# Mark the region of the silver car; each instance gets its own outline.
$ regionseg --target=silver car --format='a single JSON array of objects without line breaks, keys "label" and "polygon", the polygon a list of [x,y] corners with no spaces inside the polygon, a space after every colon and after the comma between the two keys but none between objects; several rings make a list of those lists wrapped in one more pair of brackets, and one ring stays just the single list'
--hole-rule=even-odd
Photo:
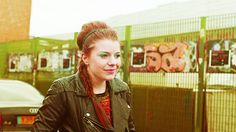
[{"label": "silver car", "polygon": [[41,105],[44,98],[44,96],[40,94],[40,92],[35,88],[29,84],[21,81],[15,80],[0,80],[0,131],[29,131],[31,128],[38,110]]}]

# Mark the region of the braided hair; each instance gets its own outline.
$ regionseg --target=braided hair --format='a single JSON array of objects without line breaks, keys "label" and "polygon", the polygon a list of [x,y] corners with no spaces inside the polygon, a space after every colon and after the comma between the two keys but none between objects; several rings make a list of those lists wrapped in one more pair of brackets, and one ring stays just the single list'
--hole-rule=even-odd
[{"label": "braided hair", "polygon": [[[89,55],[94,46],[96,42],[103,39],[107,39],[115,41],[118,41],[118,37],[116,32],[105,23],[103,22],[98,21],[94,21],[94,22],[87,23],[83,25],[81,30],[78,36],[77,40],[77,44],[79,48],[85,55]],[[78,67],[79,75],[81,79],[88,96],[92,101],[97,115],[99,119],[99,120],[104,127],[106,127],[105,120],[103,116],[101,115],[102,111],[102,109],[98,106],[99,104],[95,101],[94,96],[95,96],[93,90],[93,85],[91,81],[91,79],[88,73],[87,66],[81,58]]]}]

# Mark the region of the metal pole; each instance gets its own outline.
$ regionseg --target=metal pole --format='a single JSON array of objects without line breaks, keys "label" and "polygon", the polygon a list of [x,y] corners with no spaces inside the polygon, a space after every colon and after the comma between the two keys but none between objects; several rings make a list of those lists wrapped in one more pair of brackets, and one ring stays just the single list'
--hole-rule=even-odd
[{"label": "metal pole", "polygon": [[33,72],[32,76],[33,80],[32,81],[32,85],[36,87],[37,77],[37,47],[38,43],[37,38],[33,38],[31,41],[31,45],[33,52],[33,67],[32,72]]},{"label": "metal pole", "polygon": [[[77,72],[77,69],[80,57],[79,59],[78,57],[80,56],[78,55],[79,53],[78,49],[79,50],[78,48],[73,48],[75,49],[74,52],[75,52],[74,56],[74,60],[71,60],[76,62],[71,63],[75,65],[73,66],[72,67],[72,72],[75,73]],[[73,43],[75,46],[73,47],[77,47],[77,38],[79,33],[78,32],[74,32],[74,38]]]},{"label": "metal pole", "polygon": [[204,115],[204,106],[205,100],[204,91],[206,88],[206,67],[205,50],[206,36],[206,17],[201,17],[200,37],[199,54],[198,63],[199,61],[199,74],[198,72],[199,78],[198,89],[196,92],[196,102],[195,107],[196,105],[195,114],[195,132],[201,132],[203,131]]},{"label": "metal pole", "polygon": [[124,63],[124,67],[123,65],[124,69],[123,80],[128,84],[130,84],[130,74],[129,70],[130,62],[130,55],[131,39],[131,26],[126,26],[125,31],[125,37],[124,52],[124,61],[123,59]]}]

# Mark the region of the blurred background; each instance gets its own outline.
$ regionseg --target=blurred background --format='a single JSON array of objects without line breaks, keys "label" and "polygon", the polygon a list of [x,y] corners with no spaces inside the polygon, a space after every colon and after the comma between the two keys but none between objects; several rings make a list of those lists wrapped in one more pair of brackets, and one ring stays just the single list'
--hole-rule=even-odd
[{"label": "blurred background", "polygon": [[[0,0],[0,78],[5,81],[0,82],[0,130],[29,130],[35,114],[53,80],[76,72],[81,53],[76,46],[76,38],[82,24],[94,20],[101,20],[106,22],[117,31],[122,48],[122,66],[117,77],[127,82],[132,91],[135,124],[138,132],[236,132],[236,16],[236,2],[232,0],[172,0],[164,1],[124,0],[118,1],[106,0],[101,2],[93,0],[81,1],[70,0],[66,1],[47,0]],[[26,97],[30,97],[27,104],[15,101]],[[36,92],[27,92],[26,87],[32,87]],[[23,109],[28,112],[22,113],[16,112],[18,108]],[[9,84],[19,84],[14,86]],[[13,99],[15,103],[10,102]]]}]

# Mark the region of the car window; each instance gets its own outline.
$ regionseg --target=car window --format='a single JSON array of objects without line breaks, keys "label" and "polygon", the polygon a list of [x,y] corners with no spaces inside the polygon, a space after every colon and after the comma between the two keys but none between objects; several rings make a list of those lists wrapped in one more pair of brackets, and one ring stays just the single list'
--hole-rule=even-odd
[{"label": "car window", "polygon": [[0,80],[0,101],[38,101],[43,99],[44,98],[37,89],[30,85],[26,83],[21,81],[9,80]]}]

